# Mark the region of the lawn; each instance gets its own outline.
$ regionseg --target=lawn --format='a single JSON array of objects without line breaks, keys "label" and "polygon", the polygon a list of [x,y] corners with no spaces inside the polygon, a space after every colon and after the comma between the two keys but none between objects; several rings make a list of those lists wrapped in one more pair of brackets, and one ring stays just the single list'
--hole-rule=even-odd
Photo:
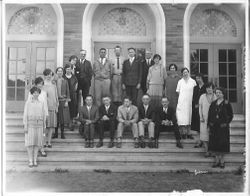
[{"label": "lawn", "polygon": [[10,172],[6,174],[6,191],[9,192],[31,191],[54,192],[167,192],[178,191],[182,192],[194,189],[199,189],[205,192],[242,192],[244,189],[244,179],[242,175],[231,173],[214,173],[200,174],[196,175],[193,173],[180,172],[174,173],[131,173],[89,172],[47,172],[43,173],[39,172]]}]

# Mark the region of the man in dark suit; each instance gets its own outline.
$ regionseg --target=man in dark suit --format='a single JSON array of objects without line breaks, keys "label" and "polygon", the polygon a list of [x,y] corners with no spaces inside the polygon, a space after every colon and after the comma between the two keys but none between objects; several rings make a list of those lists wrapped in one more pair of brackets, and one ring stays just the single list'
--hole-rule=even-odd
[{"label": "man in dark suit", "polygon": [[135,58],[135,49],[133,48],[129,48],[128,51],[129,59],[125,60],[123,64],[122,79],[122,89],[126,91],[126,95],[130,97],[131,97],[132,101],[133,104],[136,105],[137,97],[138,90],[140,89],[142,73],[141,65],[141,61]]},{"label": "man in dark suit", "polygon": [[[90,61],[86,60],[86,53],[87,51],[82,49],[81,51],[80,49],[80,58],[76,63],[75,74],[77,78],[78,82],[77,98],[79,98],[79,92],[81,89],[82,95],[83,100],[85,100],[87,95],[89,94],[89,90],[91,85],[91,81],[93,74],[93,70]],[[79,104],[79,99],[78,102]]]},{"label": "man in dark suit", "polygon": [[145,58],[142,62],[142,75],[141,84],[141,88],[143,92],[143,94],[146,94],[147,90],[146,84],[148,72],[149,68],[154,64],[154,62],[151,58],[152,54],[152,52],[148,50],[146,50],[145,54]]},{"label": "man in dark suit", "polygon": [[81,107],[80,108],[79,115],[79,119],[82,125],[83,125],[85,138],[85,148],[93,148],[94,146],[94,135],[97,121],[99,120],[99,114],[98,107],[94,105],[93,104],[93,99],[92,95],[87,95],[85,100],[86,104]]},{"label": "man in dark suit", "polygon": [[158,141],[160,133],[161,132],[165,131],[170,132],[174,131],[175,136],[176,140],[176,146],[179,148],[183,148],[183,147],[180,141],[181,139],[180,133],[178,128],[177,121],[174,109],[168,106],[169,104],[168,98],[167,97],[163,97],[161,102],[162,104],[162,106],[158,108],[155,112],[155,122],[156,126],[155,133],[155,148],[158,148]]},{"label": "man in dark suit", "polygon": [[149,142],[149,147],[152,148],[153,148],[154,135],[154,126],[155,128],[154,119],[154,110],[152,106],[152,105],[148,104],[150,103],[150,97],[148,94],[144,94],[142,98],[142,104],[140,104],[138,108],[139,114],[138,126],[139,132],[139,144],[141,148],[145,148],[145,143],[144,139],[145,133],[144,135],[146,126],[148,128]]},{"label": "man in dark suit", "polygon": [[99,114],[100,118],[99,125],[99,141],[96,147],[99,148],[104,145],[103,144],[104,132],[105,130],[109,130],[110,132],[110,141],[108,145],[108,148],[110,148],[114,147],[114,145],[115,129],[116,123],[117,107],[113,104],[111,103],[111,99],[109,96],[105,96],[102,100],[103,104],[99,107]]}]

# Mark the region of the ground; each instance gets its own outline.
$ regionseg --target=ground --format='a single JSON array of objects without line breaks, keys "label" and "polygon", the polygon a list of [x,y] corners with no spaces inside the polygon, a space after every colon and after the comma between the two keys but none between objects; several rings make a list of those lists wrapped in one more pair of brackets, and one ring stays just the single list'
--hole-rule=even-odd
[{"label": "ground", "polygon": [[8,172],[6,175],[6,191],[9,192],[31,191],[48,192],[167,192],[178,191],[182,192],[195,189],[199,189],[205,192],[244,192],[244,179],[243,175],[232,173],[212,173],[195,175],[194,173],[181,172],[173,173],[121,173],[99,172],[66,172],[58,171],[56,172],[43,172],[45,173],[37,172]]}]

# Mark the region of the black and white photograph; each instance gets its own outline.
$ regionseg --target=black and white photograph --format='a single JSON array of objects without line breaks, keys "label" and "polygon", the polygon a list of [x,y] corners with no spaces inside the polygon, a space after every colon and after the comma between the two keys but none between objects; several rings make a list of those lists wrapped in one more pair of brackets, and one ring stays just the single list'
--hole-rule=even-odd
[{"label": "black and white photograph", "polygon": [[151,195],[162,193],[169,195],[248,195],[250,190],[249,175],[249,128],[250,91],[249,44],[249,13],[250,9],[248,0],[119,0],[96,0],[2,0],[1,5],[1,150],[2,195],[40,195],[65,193],[69,195],[101,193],[110,195],[124,193],[129,195],[139,193]]}]

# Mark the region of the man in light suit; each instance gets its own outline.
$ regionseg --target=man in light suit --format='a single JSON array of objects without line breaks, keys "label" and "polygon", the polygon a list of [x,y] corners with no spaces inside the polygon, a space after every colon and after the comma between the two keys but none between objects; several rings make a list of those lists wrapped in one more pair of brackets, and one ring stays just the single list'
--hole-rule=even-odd
[{"label": "man in light suit", "polygon": [[151,57],[152,57],[152,52],[148,50],[146,50],[145,55],[145,59],[143,59],[142,64],[142,75],[141,84],[141,88],[143,92],[143,94],[146,94],[147,90],[146,84],[148,72],[149,68],[154,64],[154,62]]},{"label": "man in light suit", "polygon": [[122,87],[125,91],[126,89],[126,95],[130,97],[131,97],[133,105],[137,105],[137,95],[141,85],[142,71],[141,66],[141,62],[140,60],[135,58],[135,48],[129,48],[128,51],[129,55],[129,59],[125,60],[123,64],[122,85]]},{"label": "man in light suit", "polygon": [[81,107],[80,108],[79,115],[79,119],[82,125],[83,125],[85,138],[85,148],[93,148],[94,146],[94,136],[95,132],[96,124],[99,119],[99,114],[98,107],[94,105],[93,104],[93,99],[92,95],[87,95],[85,100],[86,104]]},{"label": "man in light suit", "polygon": [[124,128],[127,127],[131,128],[133,133],[134,141],[134,147],[137,148],[139,147],[138,138],[138,129],[137,125],[138,117],[138,110],[136,106],[132,105],[132,102],[129,97],[125,97],[123,101],[123,105],[119,106],[117,114],[118,125],[117,130],[117,148],[121,148],[122,142],[122,137]]},{"label": "man in light suit", "polygon": [[123,93],[122,88],[122,71],[123,67],[124,57],[121,56],[121,48],[120,46],[116,46],[114,50],[115,54],[115,58],[111,60],[112,64],[112,81],[111,86],[112,98],[113,102],[117,107],[121,105],[122,103],[122,97]]},{"label": "man in light suit", "polygon": [[94,86],[95,97],[97,105],[100,106],[101,104],[102,97],[109,95],[107,96],[110,96],[111,75],[112,68],[111,66],[111,62],[110,60],[106,58],[106,50],[105,48],[101,48],[99,51],[100,58],[95,61],[93,65],[94,76],[95,82],[94,80],[95,85]]},{"label": "man in light suit", "polygon": [[[86,55],[87,51],[82,49],[81,51],[80,49],[80,58],[76,63],[75,74],[77,78],[78,82],[77,98],[79,98],[79,92],[81,89],[82,95],[83,100],[85,100],[86,96],[89,94],[89,90],[91,85],[91,81],[93,74],[92,66],[91,65],[90,61],[86,60]],[[79,104],[79,99],[78,102]]]}]

